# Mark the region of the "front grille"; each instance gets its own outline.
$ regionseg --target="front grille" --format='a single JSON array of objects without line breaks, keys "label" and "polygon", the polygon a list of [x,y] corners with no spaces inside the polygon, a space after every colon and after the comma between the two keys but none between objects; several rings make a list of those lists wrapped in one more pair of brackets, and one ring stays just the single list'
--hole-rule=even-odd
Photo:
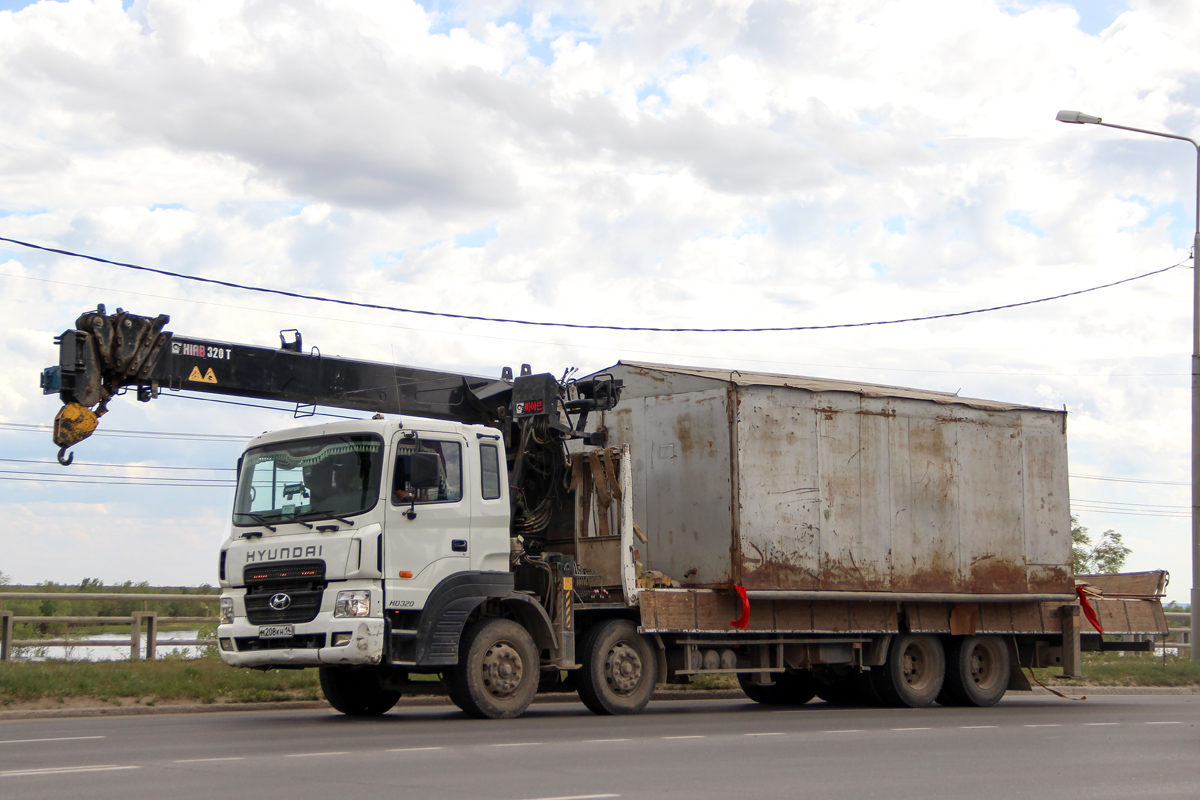
[{"label": "front grille", "polygon": [[262,639],[257,637],[235,637],[236,651],[243,652],[288,649],[319,649],[325,646],[325,634],[306,634],[285,638]]},{"label": "front grille", "polygon": [[[262,625],[310,622],[315,618],[320,609],[325,586],[325,562],[321,560],[303,560],[246,566],[243,575],[246,592],[244,599],[248,621],[253,624]],[[278,609],[271,606],[271,599],[281,594],[287,596],[288,602],[285,608]]]}]

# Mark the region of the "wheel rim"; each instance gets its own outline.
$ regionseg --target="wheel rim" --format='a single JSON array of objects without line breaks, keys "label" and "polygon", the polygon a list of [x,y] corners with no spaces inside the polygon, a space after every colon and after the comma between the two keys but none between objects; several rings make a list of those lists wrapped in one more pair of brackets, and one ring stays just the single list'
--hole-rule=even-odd
[{"label": "wheel rim", "polygon": [[482,660],[481,668],[483,676],[482,684],[493,697],[502,698],[511,696],[520,686],[523,675],[523,662],[519,653],[510,643],[501,641],[494,644],[486,651]]},{"label": "wheel rim", "polygon": [[980,689],[989,689],[993,687],[997,680],[998,665],[994,654],[989,646],[981,643],[973,647],[969,655],[969,673],[971,681]]},{"label": "wheel rim", "polygon": [[634,648],[623,642],[619,642],[609,650],[605,660],[605,678],[608,685],[614,693],[623,696],[627,696],[633,693],[640,685],[642,681],[643,668],[641,659]]},{"label": "wheel rim", "polygon": [[911,688],[918,691],[924,690],[932,678],[932,670],[931,657],[922,643],[912,642],[905,648],[902,658],[902,669],[904,682]]}]

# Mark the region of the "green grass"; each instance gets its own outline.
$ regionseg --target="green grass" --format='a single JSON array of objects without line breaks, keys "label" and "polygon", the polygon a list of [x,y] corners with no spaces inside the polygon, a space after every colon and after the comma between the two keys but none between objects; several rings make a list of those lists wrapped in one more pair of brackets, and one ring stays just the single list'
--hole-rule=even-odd
[{"label": "green grass", "polygon": [[50,661],[33,663],[21,662],[0,662],[0,707],[25,702],[50,700],[64,702],[69,698],[89,698],[114,703],[123,703],[132,699],[147,704],[166,700],[205,703],[229,702],[233,703],[290,700],[313,700],[321,698],[317,670],[275,670],[267,672],[230,668],[213,657],[190,660],[170,658],[153,662],[96,662]]},{"label": "green grass", "polygon": [[[0,662],[0,709],[18,704],[89,700],[120,705],[136,703],[147,705],[166,702],[237,703],[294,700],[316,700],[322,698],[316,669],[259,671],[226,667],[216,656],[192,660],[169,658],[153,662],[75,662],[71,661],[21,662]],[[1043,683],[1056,687],[1085,685],[1124,686],[1200,687],[1200,668],[1187,658],[1169,657],[1165,660],[1145,654],[1084,654],[1084,681],[1074,681],[1058,677],[1058,669],[1036,670]],[[679,690],[737,689],[737,679],[730,675],[694,676],[691,685],[662,687]]]},{"label": "green grass", "polygon": [[1173,687],[1200,687],[1200,666],[1192,662],[1187,656],[1163,658],[1141,653],[1085,653],[1083,657],[1083,680],[1072,680],[1059,677],[1061,669],[1040,669],[1035,671],[1042,682],[1052,686],[1075,685]]}]

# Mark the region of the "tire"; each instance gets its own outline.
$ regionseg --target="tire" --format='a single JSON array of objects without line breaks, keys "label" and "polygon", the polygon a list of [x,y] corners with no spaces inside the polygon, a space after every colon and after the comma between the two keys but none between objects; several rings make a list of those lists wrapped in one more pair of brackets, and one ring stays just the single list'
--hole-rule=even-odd
[{"label": "tire", "polygon": [[657,653],[650,641],[638,633],[633,622],[621,619],[611,619],[599,623],[589,630],[583,641],[580,658],[582,666],[577,678],[579,696],[587,708],[597,715],[621,715],[638,713],[647,705],[654,691],[658,670]]},{"label": "tire", "polygon": [[1007,645],[999,636],[966,636],[952,638],[946,642],[946,675],[942,690],[937,699],[942,705],[988,707],[996,704],[1006,693],[1010,677],[1011,661]]},{"label": "tire", "polygon": [[401,692],[381,688],[378,673],[341,667],[323,666],[319,668],[320,685],[327,700],[334,709],[348,716],[378,716],[390,710],[400,698]]},{"label": "tire", "polygon": [[467,629],[460,647],[460,664],[453,669],[451,697],[469,715],[479,718],[507,719],[519,716],[526,710],[536,693],[541,671],[538,651],[530,634],[514,620],[489,618],[476,622]]},{"label": "tire", "polygon": [[751,674],[738,674],[739,685],[748,698],[757,703],[767,705],[803,705],[812,700],[816,693],[817,686],[811,672],[806,670],[794,673],[776,673],[772,684],[764,685],[753,682]]},{"label": "tire", "polygon": [[815,696],[828,704],[842,706],[860,706],[865,704],[866,700],[863,689],[864,674],[832,668],[823,668],[814,681]]},{"label": "tire", "polygon": [[455,706],[461,710],[465,710],[463,698],[459,695],[456,681],[454,679],[454,673],[452,672],[444,673],[442,678],[447,690],[447,696]]},{"label": "tire", "polygon": [[940,641],[936,636],[905,634],[894,637],[889,649],[886,663],[881,667],[873,667],[870,673],[873,688],[885,705],[895,707],[924,707],[933,703],[942,688],[946,671],[945,655]]}]

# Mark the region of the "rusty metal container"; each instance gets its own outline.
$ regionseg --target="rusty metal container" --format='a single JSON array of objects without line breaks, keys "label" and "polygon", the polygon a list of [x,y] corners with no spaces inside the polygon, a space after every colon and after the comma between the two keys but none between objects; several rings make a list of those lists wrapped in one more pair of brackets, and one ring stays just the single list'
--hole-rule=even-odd
[{"label": "rusty metal container", "polygon": [[589,427],[607,427],[610,445],[631,446],[635,519],[648,540],[639,554],[644,567],[665,573],[676,586],[721,589],[737,583],[754,592],[816,593],[870,593],[873,600],[892,595],[1036,595],[1072,593],[1065,412],[917,390],[829,380],[628,362],[603,371],[625,382],[621,405],[591,421]]}]

